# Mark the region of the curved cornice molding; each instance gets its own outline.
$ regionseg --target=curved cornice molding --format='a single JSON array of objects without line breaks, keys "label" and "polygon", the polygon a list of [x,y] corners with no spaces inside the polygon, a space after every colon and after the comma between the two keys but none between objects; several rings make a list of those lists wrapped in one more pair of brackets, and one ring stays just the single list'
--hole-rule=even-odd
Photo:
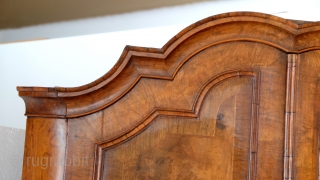
[{"label": "curved cornice molding", "polygon": [[[72,88],[56,87],[52,88],[36,87],[17,87],[20,96],[24,99],[26,106],[26,116],[32,116],[51,117],[68,118],[77,117],[93,113],[107,107],[117,101],[130,91],[141,78],[154,78],[166,80],[172,80],[183,64],[196,54],[206,48],[223,43],[238,41],[247,41],[261,43],[269,45],[287,53],[300,53],[311,50],[320,49],[320,39],[314,39],[315,32],[320,36],[320,22],[309,22],[290,20],[267,14],[252,12],[234,12],[215,15],[201,20],[187,27],[167,42],[161,49],[155,48],[146,48],[142,47],[126,46],[118,61],[112,69],[100,78],[86,85]],[[259,34],[255,34],[255,26],[249,27],[252,32],[246,34],[242,32],[232,32],[233,36],[223,36],[215,35],[211,42],[191,52],[182,61],[169,66],[166,63],[166,59],[172,52],[189,39],[203,31],[224,25],[232,26],[242,22],[251,22],[273,31],[263,37]],[[86,102],[80,102],[84,95],[88,97]],[[144,58],[143,63],[138,58]],[[281,39],[282,35],[286,37]],[[116,81],[121,83],[115,84]]]}]

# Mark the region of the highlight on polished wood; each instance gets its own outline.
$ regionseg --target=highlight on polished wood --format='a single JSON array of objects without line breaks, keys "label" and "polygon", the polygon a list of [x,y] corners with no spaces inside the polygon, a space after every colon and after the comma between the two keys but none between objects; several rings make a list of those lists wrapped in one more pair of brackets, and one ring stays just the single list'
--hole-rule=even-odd
[{"label": "highlight on polished wood", "polygon": [[[102,77],[86,85],[72,88],[21,87],[17,88],[26,105],[27,125],[23,169],[23,179],[82,179],[118,179],[122,180],[143,179],[293,179],[313,180],[319,178],[319,141],[320,63],[320,22],[309,22],[284,19],[267,14],[248,12],[235,12],[212,16],[197,22],[184,29],[165,44],[161,49],[126,46],[116,65]],[[47,165],[40,164],[36,165],[29,163],[36,158],[46,160]]]}]

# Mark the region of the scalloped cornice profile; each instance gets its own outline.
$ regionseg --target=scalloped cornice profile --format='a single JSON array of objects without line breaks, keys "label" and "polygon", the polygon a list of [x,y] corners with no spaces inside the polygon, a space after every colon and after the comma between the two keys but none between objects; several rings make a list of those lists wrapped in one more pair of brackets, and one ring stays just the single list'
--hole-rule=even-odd
[{"label": "scalloped cornice profile", "polygon": [[[50,117],[63,118],[70,118],[82,116],[96,112],[111,105],[120,99],[134,87],[141,78],[152,78],[166,80],[173,80],[179,70],[191,57],[207,48],[220,44],[238,41],[246,41],[260,43],[268,45],[287,53],[296,54],[308,51],[320,49],[320,22],[311,22],[291,20],[284,19],[276,16],[261,13],[251,12],[231,12],[212,16],[199,21],[187,27],[167,42],[161,49],[129,46],[126,46],[114,67],[102,77],[86,85],[72,88],[56,87],[52,88],[40,87],[17,87],[20,96],[24,99],[26,106],[26,116]],[[185,47],[184,53],[178,50],[181,46]]]}]

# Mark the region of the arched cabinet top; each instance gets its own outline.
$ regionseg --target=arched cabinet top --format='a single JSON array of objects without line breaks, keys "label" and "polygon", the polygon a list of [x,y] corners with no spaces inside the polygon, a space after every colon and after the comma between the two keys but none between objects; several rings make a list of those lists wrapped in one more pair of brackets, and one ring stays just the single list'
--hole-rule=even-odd
[{"label": "arched cabinet top", "polygon": [[77,117],[93,113],[109,106],[117,101],[130,91],[141,78],[153,78],[165,80],[173,80],[180,68],[186,62],[193,56],[204,49],[220,44],[238,41],[246,41],[260,43],[268,45],[287,53],[291,53],[296,54],[316,49],[320,49],[320,38],[313,37],[320,37],[320,22],[311,22],[291,20],[284,19],[276,16],[261,13],[251,12],[234,12],[216,15],[206,18],[190,25],[168,41],[161,49],[130,46],[125,47],[119,59],[113,68],[100,78],[88,84],[82,86],[70,88],[60,87],[49,88],[45,87],[17,87],[20,96],[24,99],[26,106],[26,116],[50,117],[67,118]]}]

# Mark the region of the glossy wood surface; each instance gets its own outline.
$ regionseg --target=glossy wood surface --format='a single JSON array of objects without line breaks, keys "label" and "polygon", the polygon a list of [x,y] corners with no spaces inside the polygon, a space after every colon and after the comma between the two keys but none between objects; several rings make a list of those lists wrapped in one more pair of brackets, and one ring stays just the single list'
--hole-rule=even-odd
[{"label": "glossy wood surface", "polygon": [[[320,75],[320,23],[288,20],[265,14],[245,12],[237,12],[218,15],[207,18],[189,26],[174,37],[161,49],[127,46],[116,65],[106,75],[91,83],[77,88],[68,88],[18,87],[19,95],[25,100],[28,119],[26,138],[23,179],[138,179],[319,179],[319,112],[318,108],[320,87],[318,83]],[[40,166],[28,166],[27,159],[35,156],[61,158],[64,162],[63,166],[51,166],[45,169]]]},{"label": "glossy wood surface", "polygon": [[65,119],[43,118],[38,118],[28,117],[27,121],[26,134],[25,147],[23,163],[23,174],[22,179],[63,179],[65,171],[64,160],[66,158],[65,153],[67,146],[67,123]]}]

